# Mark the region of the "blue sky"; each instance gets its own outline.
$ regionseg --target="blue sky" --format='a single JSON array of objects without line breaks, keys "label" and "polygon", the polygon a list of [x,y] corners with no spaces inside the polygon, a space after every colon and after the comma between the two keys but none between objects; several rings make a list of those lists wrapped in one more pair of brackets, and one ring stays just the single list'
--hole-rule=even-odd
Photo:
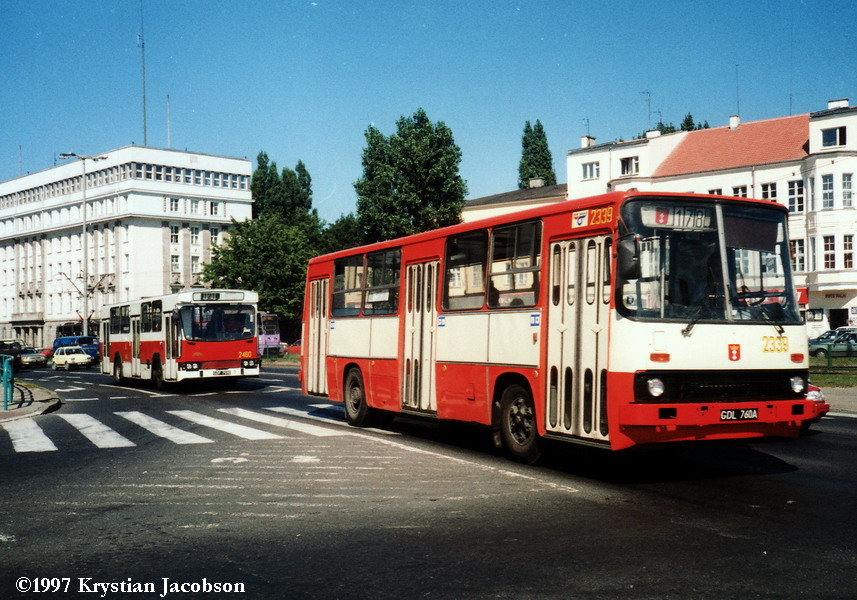
[{"label": "blue sky", "polygon": [[[386,134],[394,132],[396,119],[424,107],[430,119],[447,123],[462,151],[461,175],[468,181],[469,199],[515,189],[524,121],[540,119],[545,127],[559,182],[566,182],[565,156],[587,131],[600,142],[633,137],[661,119],[678,125],[687,112],[713,126],[725,125],[737,111],[745,121],[823,110],[828,99],[847,98],[857,105],[857,4],[852,0],[656,1],[556,1],[510,0],[479,1],[341,0],[219,1],[143,0],[146,53],[147,141],[149,146],[167,147],[167,95],[170,99],[171,147],[252,159],[263,149],[281,167],[304,161],[313,179],[314,205],[328,222],[356,209],[353,183],[360,175],[364,133],[370,122]],[[139,0],[0,0],[0,181],[50,167],[59,152],[96,153],[143,141]]]}]

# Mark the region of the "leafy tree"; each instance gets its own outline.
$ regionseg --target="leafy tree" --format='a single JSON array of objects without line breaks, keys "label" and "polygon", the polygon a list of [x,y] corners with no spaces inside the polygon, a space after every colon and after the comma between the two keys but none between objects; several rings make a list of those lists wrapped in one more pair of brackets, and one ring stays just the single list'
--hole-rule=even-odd
[{"label": "leafy tree", "polygon": [[289,318],[300,318],[302,307],[305,275],[308,260],[317,254],[317,241],[313,240],[312,231],[300,224],[290,224],[279,215],[266,215],[265,218],[237,222],[233,220],[231,233],[224,243],[212,248],[212,261],[203,266],[202,278],[216,287],[251,289],[259,292],[259,306],[267,311],[272,311]]},{"label": "leafy tree", "polygon": [[359,246],[363,244],[363,232],[357,217],[352,212],[347,215],[342,215],[333,223],[327,226],[322,235],[322,239],[320,249],[320,253],[328,253]]},{"label": "leafy tree", "polygon": [[537,178],[543,178],[545,186],[557,184],[556,175],[553,169],[553,163],[544,129],[540,121],[536,120],[535,125],[531,126],[529,119],[525,124],[522,139],[522,154],[519,166],[519,189],[530,188],[530,179]]},{"label": "leafy tree", "polygon": [[442,122],[432,123],[422,108],[412,116],[398,119],[396,132],[386,138],[373,124],[368,127],[365,134],[367,144],[362,155],[363,175],[354,183],[357,196],[357,219],[367,243],[416,233],[460,222],[467,186],[459,174],[461,151],[454,141],[451,130]]},{"label": "leafy tree", "polygon": [[273,173],[269,161],[269,156],[262,150],[257,157],[257,167],[252,176],[250,188],[253,200],[252,215],[254,218],[266,210],[266,204],[271,193],[272,188],[276,185],[276,168],[275,163]]}]

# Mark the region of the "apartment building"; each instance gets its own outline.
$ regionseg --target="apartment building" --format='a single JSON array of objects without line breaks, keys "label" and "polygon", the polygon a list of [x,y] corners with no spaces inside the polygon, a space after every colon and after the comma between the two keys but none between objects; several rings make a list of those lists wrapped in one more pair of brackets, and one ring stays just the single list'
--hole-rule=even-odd
[{"label": "apartment building", "polygon": [[210,260],[212,246],[221,241],[233,219],[240,221],[250,218],[252,205],[250,182],[252,166],[250,160],[138,146],[127,146],[83,159],[73,156],[51,168],[0,183],[0,338],[17,338],[36,346],[48,345],[59,333],[80,332],[85,310],[94,324],[100,305],[168,293],[200,284],[201,266]]},{"label": "apartment building", "polygon": [[583,135],[580,148],[567,152],[568,199],[580,198],[609,191],[642,190],[720,194],[765,199],[786,205],[790,211],[789,230],[800,305],[805,315],[810,336],[843,325],[857,325],[857,270],[855,266],[855,236],[857,232],[857,206],[854,195],[854,175],[857,171],[857,109],[844,99],[829,101],[827,109],[812,113],[744,123],[736,116],[731,117],[728,126],[662,135],[656,131],[648,132],[645,138],[626,142],[595,144],[595,138]]}]

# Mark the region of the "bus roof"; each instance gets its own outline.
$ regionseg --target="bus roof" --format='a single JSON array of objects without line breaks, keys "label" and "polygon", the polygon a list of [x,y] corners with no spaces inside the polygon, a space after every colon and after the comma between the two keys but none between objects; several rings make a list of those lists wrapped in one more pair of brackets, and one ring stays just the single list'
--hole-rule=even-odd
[{"label": "bus roof", "polygon": [[489,217],[475,221],[453,225],[407,236],[338,251],[312,258],[309,265],[338,258],[427,241],[469,231],[498,226],[537,218],[550,216],[606,204],[620,204],[628,200],[638,198],[686,198],[700,200],[714,200],[722,202],[759,204],[787,212],[787,207],[771,201],[729,196],[686,193],[642,191],[621,191],[602,194],[584,198],[567,200],[506,214]]}]

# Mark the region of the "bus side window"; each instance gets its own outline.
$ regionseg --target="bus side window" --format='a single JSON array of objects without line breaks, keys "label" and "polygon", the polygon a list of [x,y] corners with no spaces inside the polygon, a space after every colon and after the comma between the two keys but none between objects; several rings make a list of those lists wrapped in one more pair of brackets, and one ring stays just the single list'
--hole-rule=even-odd
[{"label": "bus side window", "polygon": [[443,309],[454,310],[480,309],[484,306],[485,292],[485,266],[487,262],[488,240],[487,230],[479,230],[447,238],[445,253],[446,258],[444,274]]},{"label": "bus side window", "polygon": [[532,306],[537,303],[538,297],[541,239],[541,222],[528,222],[506,227],[498,227],[493,232],[490,281],[488,300],[488,308],[497,308],[523,306]]}]

